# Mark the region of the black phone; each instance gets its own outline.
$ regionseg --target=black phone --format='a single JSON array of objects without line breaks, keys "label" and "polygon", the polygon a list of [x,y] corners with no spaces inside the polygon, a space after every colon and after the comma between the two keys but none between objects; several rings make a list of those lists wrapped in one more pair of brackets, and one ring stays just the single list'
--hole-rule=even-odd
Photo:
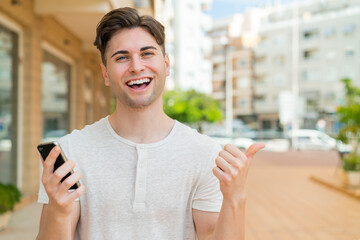
[{"label": "black phone", "polygon": [[[60,145],[55,141],[52,142],[42,143],[37,146],[37,148],[41,155],[44,161],[45,161],[50,152],[55,146],[59,146],[60,150],[60,153],[55,162],[53,172],[55,172],[55,170],[67,161],[67,159],[65,155],[61,149]],[[80,183],[78,182],[71,187],[69,188],[72,189],[77,189],[80,185]],[[62,182],[74,172],[72,171],[65,176],[61,179],[61,183]]]}]

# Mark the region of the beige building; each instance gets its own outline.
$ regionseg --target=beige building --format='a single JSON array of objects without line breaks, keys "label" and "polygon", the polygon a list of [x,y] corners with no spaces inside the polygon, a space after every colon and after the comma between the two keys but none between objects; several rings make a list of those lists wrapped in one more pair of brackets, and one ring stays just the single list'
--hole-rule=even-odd
[{"label": "beige building", "polygon": [[91,123],[109,114],[111,95],[110,90],[104,86],[100,70],[100,57],[96,49],[92,44],[95,34],[96,25],[103,15],[111,9],[123,6],[130,6],[138,8],[140,12],[153,15],[155,1],[79,0],[75,1],[67,0],[58,1],[52,0],[2,0],[0,4],[0,182],[16,184],[21,190],[25,199],[33,198],[37,194],[40,172],[40,162],[36,146],[43,141],[57,138],[77,128],[81,128],[86,124]]},{"label": "beige building", "polygon": [[213,54],[212,58],[213,70],[212,79],[213,97],[221,102],[221,106],[226,117],[226,130],[229,135],[236,133],[238,123],[243,122],[254,127],[256,124],[256,117],[254,113],[254,90],[253,85],[255,77],[253,67],[254,55],[251,47],[255,40],[244,34],[246,25],[246,17],[240,15],[225,19],[214,20],[213,27],[210,33],[213,41]]}]

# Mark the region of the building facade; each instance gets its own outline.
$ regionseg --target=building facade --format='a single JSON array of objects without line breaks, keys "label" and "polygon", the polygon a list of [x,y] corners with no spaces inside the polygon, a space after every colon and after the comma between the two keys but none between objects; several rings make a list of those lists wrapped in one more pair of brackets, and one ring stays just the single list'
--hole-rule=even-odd
[{"label": "building facade", "polygon": [[[335,115],[336,107],[343,103],[343,87],[340,79],[350,77],[356,85],[360,85],[360,72],[359,68],[360,60],[359,44],[360,40],[360,2],[351,0],[338,1],[332,0],[325,1],[313,1],[295,5],[287,5],[269,9],[264,12],[259,33],[260,42],[254,49],[256,57],[255,64],[255,111],[263,128],[272,128],[279,124],[279,95],[283,92],[289,91],[298,96],[298,103],[295,108],[298,113],[299,127],[306,128],[315,128],[317,122],[321,117],[327,121],[327,132],[336,132],[336,120]],[[294,93],[293,88],[294,83],[298,85],[298,90]],[[296,71],[296,76],[291,72]]]},{"label": "building facade", "polygon": [[[326,123],[326,132],[335,133],[338,127],[336,116],[336,108],[343,103],[344,89],[340,79],[345,78],[351,78],[356,85],[360,85],[360,30],[360,1],[356,0],[317,0],[297,4],[279,5],[249,10],[243,14],[239,23],[233,25],[242,39],[242,46],[243,56],[248,56],[248,60],[244,59],[238,61],[240,65],[247,66],[246,61],[250,63],[247,76],[234,76],[232,86],[234,91],[233,96],[240,95],[238,100],[233,99],[232,110],[234,119],[248,114],[253,117],[248,119],[247,123],[260,130],[277,130],[290,127],[297,122],[299,128],[315,128],[319,119],[324,119]],[[214,42],[213,59],[213,96],[223,102],[224,111],[228,108],[225,103],[226,95],[226,66],[226,56],[229,51],[235,52],[238,47],[231,46],[229,40],[231,21],[217,20],[211,33]],[[237,90],[239,84],[247,88]],[[230,70],[234,73],[234,62]],[[287,116],[286,120],[280,118],[280,116]],[[238,108],[239,103],[243,108]],[[249,83],[244,79],[250,79]]]}]

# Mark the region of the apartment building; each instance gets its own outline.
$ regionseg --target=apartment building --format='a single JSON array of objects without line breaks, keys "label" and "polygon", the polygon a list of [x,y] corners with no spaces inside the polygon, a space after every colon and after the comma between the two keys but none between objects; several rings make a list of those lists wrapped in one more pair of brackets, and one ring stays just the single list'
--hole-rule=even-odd
[{"label": "apartment building", "polygon": [[[321,1],[311,1],[296,5],[278,6],[274,8],[263,9],[263,15],[261,25],[258,32],[260,40],[259,44],[254,48],[255,56],[255,63],[254,67],[256,76],[254,87],[255,91],[254,110],[258,116],[260,128],[274,128],[279,125],[279,95],[284,91],[291,91],[295,80],[299,86],[298,93],[300,105],[295,108],[300,114],[300,127],[309,128],[315,128],[318,118],[324,118],[327,122],[327,131],[331,132],[336,131],[336,120],[335,115],[336,107],[343,103],[343,87],[339,79],[346,77],[353,79],[355,84],[360,85],[360,71],[359,67],[360,61],[360,0],[345,0],[341,1],[331,0],[323,0]],[[292,73],[294,68],[293,63],[297,65],[295,79]],[[294,42],[298,46],[297,51],[293,51]],[[293,54],[299,55],[294,63]]]},{"label": "apartment building", "polygon": [[203,12],[211,6],[211,0],[202,0],[198,1],[186,0],[179,1],[175,0],[170,0],[174,10],[174,16],[172,24],[174,31],[174,35],[173,44],[167,46],[174,54],[174,67],[171,73],[174,80],[174,87],[186,90],[189,89],[195,89],[202,92],[211,93],[211,63],[210,59],[211,49],[211,39],[205,34],[211,27],[211,17],[207,15]]},{"label": "apartment building", "polygon": [[38,188],[40,172],[40,162],[36,147],[42,141],[59,137],[77,128],[83,128],[85,124],[91,123],[109,114],[111,94],[109,89],[104,86],[100,68],[100,57],[96,48],[92,45],[95,35],[96,24],[106,12],[114,8],[126,6],[137,7],[140,12],[154,15],[154,1],[120,1],[106,0],[80,1],[63,0],[60,5],[57,1],[47,0],[1,0],[0,5],[0,182],[16,184],[21,190],[25,199],[35,196]]},{"label": "apartment building", "polygon": [[212,38],[213,44],[212,64],[213,64],[212,80],[213,90],[213,97],[219,101],[227,120],[227,125],[233,125],[226,127],[233,129],[227,134],[232,134],[234,129],[236,132],[236,122],[243,122],[253,127],[256,127],[256,116],[254,110],[254,78],[255,78],[253,66],[254,58],[254,53],[251,47],[256,43],[257,39],[250,29],[252,13],[245,15],[238,15],[228,18],[214,20],[213,27],[209,33]]}]

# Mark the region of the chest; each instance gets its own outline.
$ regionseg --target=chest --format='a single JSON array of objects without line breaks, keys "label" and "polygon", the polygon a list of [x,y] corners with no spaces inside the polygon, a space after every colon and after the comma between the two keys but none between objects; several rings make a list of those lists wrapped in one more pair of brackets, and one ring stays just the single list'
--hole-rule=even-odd
[{"label": "chest", "polygon": [[168,151],[157,149],[125,148],[104,148],[100,149],[92,148],[81,150],[82,155],[76,156],[79,171],[81,171],[83,177],[81,182],[86,186],[85,200],[88,207],[108,210],[109,206],[113,211],[109,214],[114,214],[118,211],[122,212],[121,216],[126,218],[137,212],[145,211],[151,214],[163,214],[169,212],[180,211],[184,211],[184,208],[190,208],[192,198],[199,180],[202,168],[200,162],[192,156],[182,151],[169,153]]}]

